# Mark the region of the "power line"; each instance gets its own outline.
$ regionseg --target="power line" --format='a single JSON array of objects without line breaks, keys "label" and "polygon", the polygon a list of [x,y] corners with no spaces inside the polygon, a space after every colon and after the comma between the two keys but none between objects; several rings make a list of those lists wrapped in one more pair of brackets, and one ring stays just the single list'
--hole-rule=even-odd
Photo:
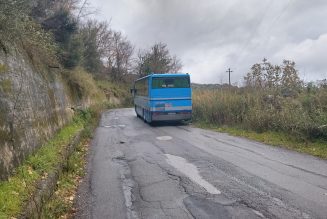
[{"label": "power line", "polygon": [[[262,41],[264,46],[267,42],[269,38],[270,34],[272,30],[275,25],[285,13],[290,7],[294,2],[293,0],[289,0],[288,3],[280,12],[271,23],[271,24],[267,26],[269,26],[269,30],[265,33],[263,35],[264,38],[263,39]],[[256,47],[259,45],[254,46]]]},{"label": "power line", "polygon": [[[285,6],[272,21],[270,25],[268,25],[269,27],[269,31],[263,34],[264,37],[262,41],[258,41],[254,47],[253,51],[258,46],[260,42],[264,42],[263,46],[264,45],[265,45],[268,39],[268,37],[272,30],[272,28],[279,20],[289,8],[294,1],[293,0],[289,0],[287,4]],[[239,54],[237,62],[238,63],[240,62],[243,55],[244,50],[247,48],[252,38],[259,28],[266,15],[270,5],[272,1],[270,1],[267,5],[266,9],[262,17],[258,23],[255,29],[251,35],[246,42],[242,48]]]}]

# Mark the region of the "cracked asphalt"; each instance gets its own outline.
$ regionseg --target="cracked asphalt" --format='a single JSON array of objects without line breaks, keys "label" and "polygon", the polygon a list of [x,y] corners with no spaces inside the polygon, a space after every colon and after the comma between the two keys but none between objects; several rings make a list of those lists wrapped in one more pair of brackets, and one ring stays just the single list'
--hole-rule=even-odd
[{"label": "cracked asphalt", "polygon": [[76,218],[186,218],[323,218],[327,218],[327,162],[321,159],[244,139],[180,124],[159,124],[151,126],[137,118],[133,109],[116,109],[103,113],[99,126],[96,131],[90,150],[86,176],[78,192],[76,205],[77,209]]}]

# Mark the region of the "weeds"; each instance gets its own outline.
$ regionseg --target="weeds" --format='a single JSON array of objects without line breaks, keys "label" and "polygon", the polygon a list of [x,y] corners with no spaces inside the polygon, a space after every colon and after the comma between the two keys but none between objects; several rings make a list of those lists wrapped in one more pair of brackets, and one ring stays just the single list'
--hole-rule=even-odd
[{"label": "weeds", "polygon": [[92,138],[92,134],[94,129],[97,125],[99,120],[101,110],[103,109],[101,105],[97,105],[92,108],[85,111],[80,111],[81,118],[88,119],[84,129],[82,133],[82,140],[68,160],[68,164],[67,168],[63,173],[60,178],[57,184],[58,186],[56,191],[50,200],[43,209],[42,214],[42,218],[72,218],[76,210],[73,207],[77,189],[85,173],[86,159],[89,143],[90,138]]},{"label": "weeds", "polygon": [[[327,140],[327,131],[324,127],[327,123],[327,111],[325,105],[325,97],[327,90],[321,88],[316,95],[312,96],[304,93],[298,96],[293,98],[276,96],[272,96],[266,93],[259,93],[240,89],[232,91],[225,90],[221,91],[195,90],[193,98],[194,119],[212,123],[219,126],[225,125],[236,126],[259,132],[274,131],[281,131],[299,138],[303,140],[311,140],[318,139]],[[320,100],[319,96],[323,97]]]},{"label": "weeds", "polygon": [[[116,107],[119,106],[124,107],[128,107],[132,106],[132,96],[129,91],[129,84],[113,82],[108,80],[103,80],[101,81],[97,81],[97,84],[100,89],[105,93],[108,101],[108,108]],[[116,97],[119,101],[113,101]]]},{"label": "weeds", "polygon": [[73,97],[78,100],[85,103],[90,103],[90,105],[103,102],[105,101],[105,96],[101,89],[99,89],[92,75],[86,72],[83,68],[77,68],[71,71],[65,71],[63,72],[65,79],[66,79],[70,89]]},{"label": "weeds", "polygon": [[[284,97],[280,95],[272,94],[267,91],[262,90],[259,92],[244,88],[236,88],[232,90],[195,90],[193,93],[193,104],[194,118],[195,122],[212,125],[215,127],[225,127],[236,128],[253,133],[283,133],[283,135],[292,136],[291,142],[301,143],[302,147],[317,142],[327,142],[327,110],[326,106],[327,96],[327,89],[323,87],[315,89],[314,93],[304,90],[295,96],[289,97]],[[326,143],[324,150],[327,150]]]},{"label": "weeds", "polygon": [[87,137],[78,145],[76,149],[71,156],[68,161],[68,165],[66,171],[61,175],[60,179],[57,183],[57,189],[51,199],[46,205],[43,209],[42,214],[42,218],[70,218],[74,214],[75,210],[73,206],[75,198],[75,194],[78,186],[82,179],[85,173],[84,170],[86,164],[85,159],[88,149],[89,143]]}]

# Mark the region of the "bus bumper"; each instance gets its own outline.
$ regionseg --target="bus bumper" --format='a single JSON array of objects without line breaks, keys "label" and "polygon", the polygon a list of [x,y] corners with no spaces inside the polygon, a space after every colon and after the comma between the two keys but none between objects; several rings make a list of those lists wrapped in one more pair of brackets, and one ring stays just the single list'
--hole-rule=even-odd
[{"label": "bus bumper", "polygon": [[190,120],[192,117],[192,113],[190,112],[153,112],[152,115],[152,121],[175,121]]}]

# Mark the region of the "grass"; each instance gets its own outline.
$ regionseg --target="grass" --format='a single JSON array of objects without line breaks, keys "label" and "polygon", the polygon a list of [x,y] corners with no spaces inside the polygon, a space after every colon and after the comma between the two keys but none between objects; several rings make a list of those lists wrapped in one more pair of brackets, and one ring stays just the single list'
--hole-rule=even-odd
[{"label": "grass", "polygon": [[258,141],[273,145],[277,145],[286,148],[306,153],[326,159],[327,155],[327,91],[326,87],[316,87],[309,90],[303,87],[301,91],[293,96],[284,96],[279,92],[267,89],[255,90],[247,88],[219,89],[209,90],[205,89],[201,90],[194,90],[193,95],[193,121],[201,126],[212,128],[215,130],[227,132],[234,135],[246,137]]},{"label": "grass", "polygon": [[280,94],[272,93],[268,90],[257,91],[242,88],[231,90],[195,90],[193,93],[193,106],[194,118],[199,121],[204,121],[210,124],[215,124],[219,126],[237,127],[241,127],[247,130],[252,130],[260,133],[270,131],[280,131],[286,133],[291,136],[295,136],[301,140],[311,140],[322,139],[327,140],[327,89],[323,88],[318,89],[314,92],[308,92],[304,90],[296,96],[292,97],[285,97]]},{"label": "grass", "polygon": [[105,95],[102,91],[97,85],[96,82],[91,74],[87,72],[82,68],[78,67],[70,71],[63,71],[62,73],[70,88],[73,99],[82,100],[82,102],[87,103],[91,105],[107,101]]},{"label": "grass", "polygon": [[80,114],[74,118],[73,122],[62,129],[57,135],[44,145],[33,155],[28,158],[21,166],[16,169],[14,174],[6,181],[0,182],[0,218],[8,218],[17,217],[21,211],[24,204],[30,197],[35,190],[36,183],[40,180],[47,177],[50,172],[55,168],[58,163],[62,162],[62,152],[76,134],[83,128],[86,121],[86,115]]},{"label": "grass", "polygon": [[132,106],[132,96],[130,93],[129,89],[131,85],[126,83],[120,82],[114,82],[107,80],[99,80],[97,81],[96,82],[98,87],[105,93],[107,98],[109,101],[109,104],[118,105],[116,104],[111,102],[110,104],[111,97],[118,98],[120,102],[120,104],[117,104],[121,107],[128,107]]},{"label": "grass", "polygon": [[52,197],[44,208],[42,214],[42,218],[72,218],[76,210],[74,208],[74,202],[78,186],[81,182],[83,177],[85,174],[86,158],[89,146],[89,142],[92,137],[94,128],[97,126],[100,117],[100,113],[104,106],[99,105],[92,107],[91,113],[86,115],[88,123],[86,123],[85,127],[82,134],[82,140],[68,160],[68,164],[67,168],[60,177],[60,179],[57,183],[58,186],[57,189]]},{"label": "grass", "polygon": [[75,210],[73,206],[78,185],[80,184],[85,173],[84,171],[86,163],[85,159],[88,149],[89,142],[88,139],[84,139],[77,147],[76,149],[69,159],[67,169],[60,178],[60,179],[57,183],[58,187],[51,199],[44,208],[42,214],[42,218],[72,218],[74,214]]},{"label": "grass", "polygon": [[227,133],[233,136],[238,136],[243,137],[270,145],[276,146],[299,152],[308,154],[325,159],[327,159],[327,142],[322,140],[310,141],[301,141],[297,138],[286,133],[271,131],[264,132],[260,133],[254,131],[242,129],[243,128],[229,127],[225,126],[221,127],[206,123],[194,122],[195,126],[219,132]]}]

